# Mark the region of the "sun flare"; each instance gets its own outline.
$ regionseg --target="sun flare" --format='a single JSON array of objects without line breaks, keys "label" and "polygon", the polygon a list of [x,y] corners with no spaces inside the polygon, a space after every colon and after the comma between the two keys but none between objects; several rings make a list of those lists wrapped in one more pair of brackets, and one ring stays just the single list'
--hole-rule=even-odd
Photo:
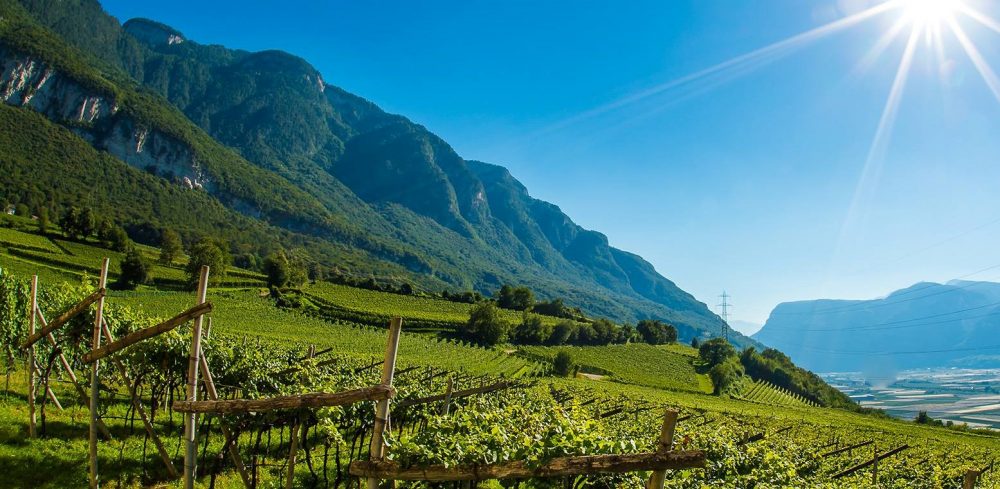
[{"label": "sun flare", "polygon": [[934,26],[939,25],[945,22],[961,9],[962,5],[961,0],[903,0],[904,10],[904,17],[913,23],[924,26]]}]

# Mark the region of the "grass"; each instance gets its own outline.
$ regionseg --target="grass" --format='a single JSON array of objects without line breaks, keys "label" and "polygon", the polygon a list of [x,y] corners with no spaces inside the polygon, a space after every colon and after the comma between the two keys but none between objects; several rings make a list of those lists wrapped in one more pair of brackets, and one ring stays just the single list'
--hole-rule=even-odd
[{"label": "grass", "polygon": [[708,393],[712,392],[711,380],[696,371],[696,350],[683,345],[666,345],[656,346],[645,344],[629,344],[586,347],[549,347],[529,346],[521,347],[521,351],[525,352],[530,356],[552,358],[560,351],[567,351],[584,372],[606,375],[617,381],[630,384],[664,389]]}]

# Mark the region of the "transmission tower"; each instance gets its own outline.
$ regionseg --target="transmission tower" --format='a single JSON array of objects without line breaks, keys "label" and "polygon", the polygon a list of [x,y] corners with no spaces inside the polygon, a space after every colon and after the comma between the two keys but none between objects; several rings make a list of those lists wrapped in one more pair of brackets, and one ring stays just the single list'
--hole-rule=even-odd
[{"label": "transmission tower", "polygon": [[728,331],[729,309],[732,305],[728,300],[732,297],[725,291],[719,296],[723,301],[717,306],[721,308],[721,317],[723,320],[722,332],[721,336],[728,342]]}]

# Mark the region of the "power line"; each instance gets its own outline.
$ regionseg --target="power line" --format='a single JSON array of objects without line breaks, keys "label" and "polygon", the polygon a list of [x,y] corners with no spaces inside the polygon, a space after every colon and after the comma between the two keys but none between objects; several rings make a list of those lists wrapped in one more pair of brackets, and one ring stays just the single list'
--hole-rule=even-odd
[{"label": "power line", "polygon": [[950,315],[982,309],[995,306],[1000,306],[1000,301],[982,305],[948,312],[914,318],[865,325],[840,328],[768,328],[773,330],[796,331],[806,332],[813,331],[862,331],[886,329],[897,329],[905,327],[913,327],[926,325],[939,324],[964,320],[980,318],[1000,314],[1000,312],[993,312],[985,315],[962,318],[958,318],[937,322],[909,325],[898,327],[893,327],[881,328],[884,326],[889,326],[929,319],[933,319]]},{"label": "power line", "polygon": [[887,356],[904,355],[916,355],[938,353],[977,351],[1000,349],[1000,345],[992,345],[990,346],[929,350],[898,351],[894,352],[852,351],[831,350],[807,347],[803,346],[802,349],[825,353],[845,355]]}]

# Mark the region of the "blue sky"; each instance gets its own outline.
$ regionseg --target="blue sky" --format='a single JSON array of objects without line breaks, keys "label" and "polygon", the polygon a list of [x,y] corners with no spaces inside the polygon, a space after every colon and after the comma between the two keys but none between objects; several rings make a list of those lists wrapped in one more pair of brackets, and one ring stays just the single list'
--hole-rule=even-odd
[{"label": "blue sky", "polygon": [[[593,109],[854,14],[876,4],[866,0],[686,0],[618,2],[563,1],[287,2],[271,3],[173,1],[156,3],[115,0],[102,2],[121,21],[141,15],[172,25],[193,40],[249,50],[282,49],[306,58],[332,83],[372,100],[389,111],[403,114],[444,137],[465,157],[505,165],[535,196],[558,204],[580,224],[606,233],[614,246],[642,254],[666,276],[713,307],[724,288],[732,295],[732,317],[761,323],[778,302],[816,298],[870,298],[925,280],[942,281],[958,277],[1000,281],[1000,270],[971,274],[1000,262],[999,153],[1000,105],[953,35],[943,35],[941,58],[926,37],[915,43],[912,65],[884,151],[870,162],[865,185],[859,187],[879,121],[907,43],[908,25],[866,69],[858,63],[903,14],[891,11],[743,69],[708,78],[596,114]],[[987,62],[1000,66],[1000,35],[964,17],[958,21]],[[982,0],[965,2],[996,17]]]}]

